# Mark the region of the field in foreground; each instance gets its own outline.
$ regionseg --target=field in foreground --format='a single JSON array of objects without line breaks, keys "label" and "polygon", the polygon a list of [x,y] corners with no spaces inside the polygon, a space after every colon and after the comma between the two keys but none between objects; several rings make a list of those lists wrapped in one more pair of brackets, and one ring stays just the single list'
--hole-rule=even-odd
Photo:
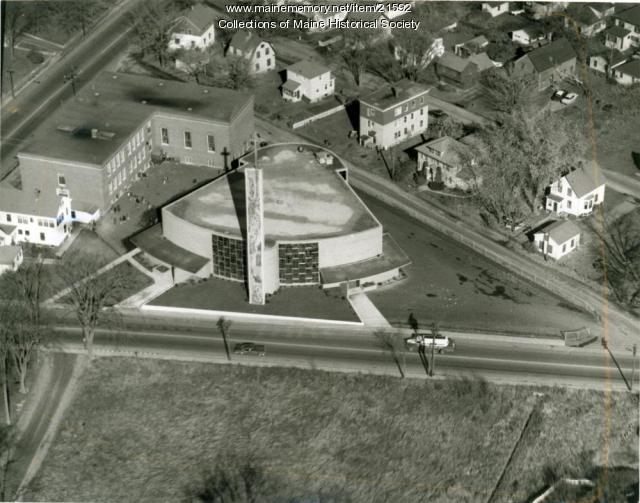
[{"label": "field in foreground", "polygon": [[[611,454],[628,449],[627,456],[637,460],[637,401],[628,394],[605,395],[595,392],[540,389],[542,396],[529,387],[495,386],[479,381],[403,381],[395,378],[276,368],[231,366],[114,358],[98,360],[89,368],[41,471],[25,498],[31,501],[177,501],[197,492],[220,459],[252,460],[291,497],[333,493],[334,501],[485,502],[497,483],[513,448],[515,472],[508,468],[493,501],[523,501],[540,488],[550,465],[558,472],[558,462],[571,470],[608,449]],[[524,427],[531,415],[532,433]]]}]

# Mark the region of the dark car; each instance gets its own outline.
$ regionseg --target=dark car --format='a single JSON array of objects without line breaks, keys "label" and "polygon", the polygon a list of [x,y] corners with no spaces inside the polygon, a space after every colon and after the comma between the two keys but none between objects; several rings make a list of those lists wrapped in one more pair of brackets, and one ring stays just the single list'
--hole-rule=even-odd
[{"label": "dark car", "polygon": [[233,350],[235,354],[256,354],[259,356],[265,356],[265,346],[252,343],[248,342],[243,342],[245,343],[240,343],[235,345]]}]

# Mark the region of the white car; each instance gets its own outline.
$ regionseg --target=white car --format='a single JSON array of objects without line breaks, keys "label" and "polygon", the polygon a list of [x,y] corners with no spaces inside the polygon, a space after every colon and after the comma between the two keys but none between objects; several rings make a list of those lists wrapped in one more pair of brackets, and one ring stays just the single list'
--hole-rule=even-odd
[{"label": "white car", "polygon": [[438,335],[434,338],[431,334],[422,334],[418,333],[412,337],[405,339],[405,344],[411,348],[412,346],[428,348],[430,350],[432,346],[439,353],[446,351],[453,351],[455,348],[455,341],[447,336]]},{"label": "white car", "polygon": [[569,92],[571,93],[567,93],[564,97],[562,97],[560,101],[564,104],[567,105],[571,104],[577,99],[578,95],[575,93]]}]

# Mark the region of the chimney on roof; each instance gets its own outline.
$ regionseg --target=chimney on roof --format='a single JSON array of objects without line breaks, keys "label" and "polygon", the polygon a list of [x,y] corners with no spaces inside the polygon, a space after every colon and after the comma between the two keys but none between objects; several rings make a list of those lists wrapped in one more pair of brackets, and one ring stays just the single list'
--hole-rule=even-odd
[{"label": "chimney on roof", "polygon": [[98,136],[98,129],[96,128],[92,128],[91,131],[91,137],[92,139],[96,139]]},{"label": "chimney on roof", "polygon": [[398,95],[398,89],[394,86],[392,86],[391,89],[392,95],[395,97],[399,96]]}]

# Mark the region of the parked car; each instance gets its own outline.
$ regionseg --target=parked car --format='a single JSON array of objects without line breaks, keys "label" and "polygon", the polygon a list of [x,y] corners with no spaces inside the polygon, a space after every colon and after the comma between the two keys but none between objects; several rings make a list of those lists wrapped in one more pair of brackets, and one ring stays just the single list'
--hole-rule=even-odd
[{"label": "parked car", "polygon": [[568,94],[567,90],[557,89],[553,94],[551,98],[553,100],[562,102],[562,101]]},{"label": "parked car", "polygon": [[247,354],[256,354],[259,356],[265,356],[266,351],[264,345],[255,344],[250,342],[245,342],[241,343],[235,344],[233,350],[234,354],[238,354],[242,355]]},{"label": "parked car", "polygon": [[567,93],[561,100],[561,104],[562,103],[566,105],[572,104],[577,98],[579,96],[575,93],[569,92],[571,93]]}]

